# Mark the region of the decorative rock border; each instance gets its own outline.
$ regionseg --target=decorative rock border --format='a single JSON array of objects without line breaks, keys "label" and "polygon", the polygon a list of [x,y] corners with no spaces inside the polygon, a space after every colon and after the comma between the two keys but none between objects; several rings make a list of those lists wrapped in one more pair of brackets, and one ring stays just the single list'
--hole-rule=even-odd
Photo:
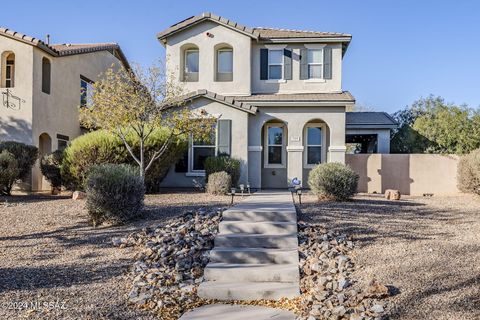
[{"label": "decorative rock border", "polygon": [[[190,212],[165,225],[154,228],[144,229],[140,232],[131,234],[126,238],[113,238],[113,244],[120,247],[138,245],[143,249],[136,256],[130,275],[133,283],[127,300],[141,308],[148,309],[158,314],[160,319],[177,319],[188,310],[208,304],[219,303],[219,301],[202,299],[197,296],[198,284],[203,281],[203,271],[209,260],[209,256],[222,214],[222,210],[208,212],[200,210],[196,212]],[[230,304],[264,306],[274,308],[281,308],[295,312],[298,320],[335,319],[361,320],[382,319],[389,304],[381,299],[389,296],[389,288],[374,280],[365,288],[361,288],[352,277],[356,267],[353,256],[354,242],[346,235],[328,231],[321,225],[298,222],[301,283],[301,297],[293,299],[242,301],[229,301]]]},{"label": "decorative rock border", "polygon": [[139,245],[143,248],[137,255],[129,276],[132,280],[132,286],[127,298],[129,302],[143,308],[148,309],[158,314],[161,319],[178,319],[187,310],[203,305],[206,301],[201,301],[196,294],[198,284],[203,281],[203,271],[209,259],[209,252],[213,247],[213,239],[217,232],[222,210],[211,212],[200,210],[182,215],[166,225],[144,229],[138,233],[132,233],[126,238],[113,238],[113,244],[121,247]]}]

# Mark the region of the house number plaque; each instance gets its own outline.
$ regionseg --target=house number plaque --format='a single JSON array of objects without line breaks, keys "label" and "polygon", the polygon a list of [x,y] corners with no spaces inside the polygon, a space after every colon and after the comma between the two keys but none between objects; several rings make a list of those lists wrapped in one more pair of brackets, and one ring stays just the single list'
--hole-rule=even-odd
[{"label": "house number plaque", "polygon": [[299,142],[300,141],[300,137],[298,136],[292,136],[291,139],[292,142]]}]

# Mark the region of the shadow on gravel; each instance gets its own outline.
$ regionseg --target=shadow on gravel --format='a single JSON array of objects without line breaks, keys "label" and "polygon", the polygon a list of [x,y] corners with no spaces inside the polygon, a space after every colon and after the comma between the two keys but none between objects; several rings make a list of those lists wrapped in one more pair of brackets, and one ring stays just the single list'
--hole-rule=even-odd
[{"label": "shadow on gravel", "polygon": [[79,265],[60,265],[41,267],[35,267],[21,266],[13,268],[0,268],[0,292],[15,290],[32,290],[42,288],[47,288],[68,287],[73,285],[90,283],[100,281],[121,275],[125,271],[125,267],[132,262],[128,260],[121,260],[114,264],[106,265],[78,264]]},{"label": "shadow on gravel", "polygon": [[[322,202],[305,202],[300,206],[297,202],[297,209],[299,213],[299,219],[305,221],[325,224],[329,229],[352,235],[364,245],[370,244],[379,237],[388,238],[398,238],[408,240],[415,240],[430,239],[435,236],[451,236],[447,233],[433,233],[428,227],[428,221],[443,221],[452,223],[463,218],[458,218],[450,211],[430,207],[423,203],[410,200],[390,201],[384,199],[380,196],[369,196],[369,198],[356,198],[351,201],[343,202],[326,201]],[[382,229],[389,226],[389,232],[380,232],[377,224],[382,224]],[[411,229],[404,226],[412,226]]]}]

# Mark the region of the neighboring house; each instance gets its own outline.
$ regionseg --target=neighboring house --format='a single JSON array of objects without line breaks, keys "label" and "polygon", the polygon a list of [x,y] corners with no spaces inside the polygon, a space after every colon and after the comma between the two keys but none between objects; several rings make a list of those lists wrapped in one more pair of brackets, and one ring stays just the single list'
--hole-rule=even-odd
[{"label": "neighboring house", "polygon": [[[78,117],[78,107],[87,103],[89,88],[99,75],[113,65],[123,65],[128,68],[128,63],[119,46],[114,43],[80,44],[68,44],[50,45],[38,39],[24,35],[8,29],[0,28],[0,100],[0,140],[13,140],[37,146],[41,155],[63,148],[74,138],[82,133]],[[43,179],[37,164],[33,170],[31,180],[27,182],[32,190],[44,190],[49,188],[49,184]]]},{"label": "neighboring house", "polygon": [[249,183],[252,188],[285,188],[294,177],[302,180],[305,187],[310,169],[316,164],[324,162],[345,162],[346,140],[357,145],[356,151],[389,153],[389,128],[394,127],[394,121],[384,113],[346,113],[346,108],[355,105],[354,97],[342,88],[342,61],[352,37],[349,34],[264,28],[250,28],[214,14],[206,13],[184,20],[159,33],[157,37],[166,49],[168,72],[178,81],[184,84],[193,108],[201,108],[218,118],[215,137],[210,141],[192,143],[184,161],[172,168],[163,182],[164,187],[191,187],[199,177],[204,176],[204,159],[223,152],[241,160],[241,183]]}]

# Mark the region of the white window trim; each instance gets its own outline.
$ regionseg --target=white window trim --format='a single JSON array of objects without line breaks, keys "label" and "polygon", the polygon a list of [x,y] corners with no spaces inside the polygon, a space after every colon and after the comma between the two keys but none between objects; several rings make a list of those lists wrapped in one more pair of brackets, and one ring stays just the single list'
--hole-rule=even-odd
[{"label": "white window trim", "polygon": [[[272,124],[267,124],[265,125],[264,138],[264,142],[265,146],[264,151],[264,168],[285,168],[286,166],[285,161],[286,163],[286,139],[287,141],[286,132],[286,128],[285,124],[281,123],[270,123]],[[279,127],[283,129],[282,142],[282,150],[281,154],[282,158],[281,164],[269,164],[268,159],[268,151],[269,147],[268,140],[268,129],[272,127]]]},{"label": "white window trim", "polygon": [[[308,164],[308,147],[311,146],[320,146],[321,148],[321,163],[325,163],[326,161],[326,148],[325,150],[326,142],[326,127],[325,123],[309,123],[305,126],[304,135],[304,168],[310,169],[316,166],[316,164]],[[317,127],[321,128],[322,132],[322,138],[321,145],[309,145],[308,142],[308,128],[312,128],[310,127]]]},{"label": "white window trim", "polygon": [[[268,70],[267,68],[268,74],[268,78],[267,82],[272,83],[277,83],[286,82],[286,80],[284,78],[284,63],[283,52],[284,48],[280,48],[270,49],[269,47],[268,52]],[[278,66],[280,65],[281,67],[281,78],[279,79],[271,79],[270,76],[270,66]],[[270,54],[271,51],[280,51],[282,52],[282,56],[281,63],[271,63]]]},{"label": "white window trim", "polygon": [[[308,77],[307,82],[325,82],[324,75],[324,51],[323,47],[321,48],[307,48],[308,51],[321,51],[321,63],[311,63],[308,59],[309,55],[307,51],[307,69]],[[311,64],[313,66],[321,66],[321,77],[319,78],[311,78],[310,75],[310,68]]]},{"label": "white window trim", "polygon": [[217,125],[215,128],[215,145],[194,145],[193,143],[193,139],[190,135],[189,141],[188,156],[188,171],[184,174],[187,176],[205,176],[205,170],[194,170],[194,161],[193,152],[194,148],[208,147],[212,148],[213,146],[215,149],[215,155],[217,155],[218,151],[218,134]]}]

